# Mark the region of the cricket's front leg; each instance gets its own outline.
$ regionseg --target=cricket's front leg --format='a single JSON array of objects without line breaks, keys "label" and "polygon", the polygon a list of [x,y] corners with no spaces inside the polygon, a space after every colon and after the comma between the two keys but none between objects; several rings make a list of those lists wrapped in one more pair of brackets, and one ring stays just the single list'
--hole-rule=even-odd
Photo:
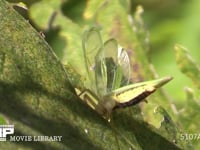
[{"label": "cricket's front leg", "polygon": [[94,110],[98,113],[105,118],[108,118],[104,116],[107,116],[108,112],[108,111],[103,102],[103,99],[101,99],[98,97],[88,89],[85,89],[81,91],[81,90],[76,88],[76,90],[75,88],[77,94],[81,100],[82,100]]}]

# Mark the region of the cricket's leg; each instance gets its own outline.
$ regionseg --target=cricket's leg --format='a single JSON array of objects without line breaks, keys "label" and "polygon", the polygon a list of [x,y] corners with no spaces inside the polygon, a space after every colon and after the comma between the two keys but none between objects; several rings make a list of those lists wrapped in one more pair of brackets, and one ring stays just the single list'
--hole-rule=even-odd
[{"label": "cricket's leg", "polygon": [[82,100],[89,105],[92,109],[96,110],[98,103],[99,103],[98,100],[97,96],[94,95],[89,89],[85,89],[82,91],[78,89],[75,89],[77,94],[81,100]]}]

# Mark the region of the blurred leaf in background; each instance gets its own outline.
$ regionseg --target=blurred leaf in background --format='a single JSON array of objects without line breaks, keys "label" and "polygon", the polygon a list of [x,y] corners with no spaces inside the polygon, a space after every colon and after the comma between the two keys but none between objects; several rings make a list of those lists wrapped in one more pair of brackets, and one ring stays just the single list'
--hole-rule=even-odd
[{"label": "blurred leaf in background", "polygon": [[[189,78],[193,83],[193,84],[192,88],[186,87],[185,88],[186,99],[186,103],[182,110],[183,111],[180,111],[177,117],[178,122],[182,122],[182,126],[186,129],[186,134],[196,134],[195,133],[199,135],[200,128],[198,124],[200,117],[199,112],[200,114],[200,92],[199,94],[200,86],[200,65],[192,58],[190,54],[186,48],[182,46],[177,44],[174,49],[175,49],[176,59],[177,64],[181,72]],[[197,139],[193,139],[192,142],[197,146],[195,147],[200,147],[200,143]],[[187,139],[189,136],[186,135]],[[191,135],[190,136],[191,139]]]},{"label": "blurred leaf in background", "polygon": [[[156,69],[159,75],[164,75],[170,72],[175,77],[174,84],[172,87],[167,86],[166,88],[169,94],[173,96],[176,104],[181,104],[184,100],[184,93],[183,88],[187,85],[191,86],[192,84],[190,80],[180,73],[176,65],[173,49],[175,43],[179,43],[185,46],[189,49],[192,56],[200,63],[200,53],[197,51],[200,46],[199,42],[200,32],[200,21],[196,18],[199,18],[200,5],[200,1],[175,0],[162,1],[158,0],[150,0],[152,1],[145,0],[139,1],[141,0],[134,0],[132,6],[134,10],[136,4],[142,4],[145,11],[143,16],[145,21],[146,26],[150,32],[150,43],[151,47],[150,52],[150,58]],[[173,92],[177,90],[177,89],[181,89],[177,92]]]}]

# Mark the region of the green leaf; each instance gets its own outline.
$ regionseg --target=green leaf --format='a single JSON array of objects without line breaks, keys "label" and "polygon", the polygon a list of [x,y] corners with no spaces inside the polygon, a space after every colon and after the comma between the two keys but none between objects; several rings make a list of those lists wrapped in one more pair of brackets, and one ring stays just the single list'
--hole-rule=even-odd
[{"label": "green leaf", "polygon": [[162,121],[159,129],[162,131],[163,135],[164,136],[170,139],[175,143],[181,147],[183,148],[181,149],[188,149],[192,150],[193,148],[193,147],[190,142],[185,140],[185,141],[181,139],[181,136],[180,135],[184,133],[175,123],[167,112],[163,107],[159,106],[155,109],[155,112],[160,114],[161,116],[162,114],[163,119]]},{"label": "green leaf", "polygon": [[194,85],[198,88],[200,88],[200,68],[199,63],[198,65],[190,55],[187,49],[182,46],[177,44],[175,47],[176,57],[176,59],[179,69],[193,81]]},{"label": "green leaf", "polygon": [[[179,112],[177,120],[182,123],[183,128],[184,126],[185,132],[183,132],[183,135],[196,134],[200,130],[198,125],[198,121],[200,118],[198,114],[199,114],[200,106],[199,101],[200,97],[199,93],[200,83],[200,67],[198,63],[193,59],[188,50],[184,47],[180,45],[176,45],[175,47],[176,57],[176,61],[180,70],[183,73],[192,80],[195,88],[194,89],[186,87],[185,89],[186,97],[186,103],[180,112]],[[195,147],[199,147],[200,146],[198,141],[194,140],[191,140],[191,143],[195,145]],[[192,124],[190,123],[193,122]]]},{"label": "green leaf", "polygon": [[[44,29],[48,29],[50,25],[49,25],[51,18],[53,14],[54,13],[59,10],[59,5],[60,7],[61,3],[60,1],[52,1],[42,0],[42,1],[34,3],[35,4],[31,5],[29,12],[30,12],[30,16],[34,21],[36,25],[37,23],[37,26],[43,29],[44,31]],[[41,11],[42,10],[44,11]]]},{"label": "green leaf", "polygon": [[7,121],[4,115],[0,114],[0,125],[6,125],[7,123]]},{"label": "green leaf", "polygon": [[[62,13],[61,8],[63,4],[63,2],[59,1],[53,1],[49,2],[45,0],[44,1],[40,1],[36,2],[32,5],[31,4],[30,12],[30,16],[33,20],[36,25],[46,31],[57,30],[56,35],[53,36],[53,41],[51,36],[50,38],[50,43],[56,54],[60,59],[62,63],[66,65],[68,64],[72,65],[75,70],[79,71],[81,75],[85,75],[86,73],[81,69],[79,69],[84,67],[83,59],[82,46],[80,40],[81,42],[82,34],[82,30],[79,25],[75,24],[71,19],[67,17]],[[44,9],[48,9],[44,11],[42,11]]]},{"label": "green leaf", "polygon": [[[200,112],[199,96],[197,96],[198,94],[198,90],[196,91],[190,88],[186,87],[185,89],[186,97],[186,102],[182,109],[180,111],[177,117],[177,120],[182,123],[180,124],[183,126],[184,132],[181,133],[186,136],[186,135],[197,134],[200,129],[200,127],[198,125],[198,121],[200,118],[199,114]],[[183,141],[190,143],[191,146],[191,142],[195,147],[199,147],[200,145],[198,141],[199,140],[186,140],[186,139]],[[189,144],[188,145],[189,147]]]}]

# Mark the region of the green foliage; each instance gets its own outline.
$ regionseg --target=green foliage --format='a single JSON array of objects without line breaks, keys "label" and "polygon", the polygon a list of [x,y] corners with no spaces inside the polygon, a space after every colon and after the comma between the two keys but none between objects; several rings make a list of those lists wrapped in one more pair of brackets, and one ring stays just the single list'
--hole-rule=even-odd
[{"label": "green foliage", "polygon": [[[175,47],[176,59],[178,66],[182,73],[183,73],[193,81],[193,89],[191,88],[185,88],[186,98],[186,103],[182,111],[181,110],[177,117],[177,120],[183,123],[182,124],[182,125],[185,129],[187,134],[197,134],[200,129],[198,125],[198,121],[200,118],[199,114],[200,112],[200,103],[199,105],[200,96],[199,92],[200,86],[200,76],[199,78],[200,72],[200,68],[198,63],[192,58],[187,49],[180,45],[176,45]],[[195,147],[200,147],[198,140],[193,139],[192,142],[197,146]]]},{"label": "green foliage", "polygon": [[0,125],[4,125],[8,123],[7,122],[5,118],[1,113],[0,116]]},{"label": "green foliage", "polygon": [[175,47],[176,55],[176,59],[178,66],[181,71],[182,72],[192,80],[194,85],[199,89],[200,89],[200,67],[197,63],[197,62],[194,61],[187,50],[183,47],[179,45],[176,45]]},{"label": "green foliage", "polygon": [[[138,6],[135,11],[131,11],[137,1],[119,0],[104,1],[100,0],[78,1],[51,1],[45,0],[25,2],[29,8],[28,11],[30,21],[39,31],[44,30],[45,38],[54,50],[49,47],[41,35],[32,28],[29,23],[14,11],[11,6],[2,0],[0,4],[0,101],[0,111],[3,117],[0,117],[0,122],[5,123],[8,119],[10,124],[15,124],[15,135],[63,135],[63,141],[53,143],[38,142],[22,143],[12,142],[0,143],[1,149],[72,149],[79,149],[81,144],[82,149],[130,149],[174,149],[193,149],[190,140],[180,140],[180,135],[186,133],[198,133],[199,107],[199,67],[196,62],[192,59],[188,51],[181,46],[177,45],[175,49],[177,63],[181,71],[195,83],[193,88],[186,88],[186,104],[183,106],[183,98],[179,107],[183,107],[181,111],[174,111],[172,104],[172,100],[176,99],[181,90],[179,84],[176,79],[180,72],[169,59],[174,59],[169,47],[175,42],[170,41],[175,32],[184,30],[179,29],[181,22],[170,20],[163,20],[162,24],[158,24],[152,16],[144,16],[144,18],[151,19],[156,22],[155,26],[149,31],[156,31],[150,33],[152,44],[161,41],[157,46],[153,45],[153,49],[168,49],[163,53],[157,51],[154,53],[149,46],[149,36],[148,31],[144,28],[145,24],[141,15],[143,11],[142,7]],[[158,91],[148,99],[149,103],[115,111],[111,122],[109,123],[83,103],[75,94],[73,87],[81,85],[85,74],[81,41],[83,31],[91,26],[97,26],[102,29],[101,32],[104,40],[110,38],[116,39],[121,46],[128,50],[131,61],[132,75],[131,81],[136,82],[151,79],[158,73],[153,71],[148,58],[150,53],[156,66],[156,71],[163,75],[170,74],[175,77],[175,81],[168,86],[171,98],[162,90]],[[157,5],[157,0],[151,2],[153,3],[142,1],[143,6],[151,6],[161,8],[166,5]],[[167,1],[170,8],[178,1]],[[199,148],[198,141],[192,141],[195,148]],[[182,43],[187,42],[187,36],[183,34],[178,35],[185,38]],[[168,45],[163,46],[162,41],[170,40]],[[182,80],[181,85],[186,85],[189,83]],[[153,113],[155,106],[157,114]],[[190,24],[190,17],[186,21]],[[173,71],[167,69],[172,67]],[[171,13],[175,12],[174,8]],[[172,93],[174,93],[174,99]]]},{"label": "green foliage", "polygon": [[[162,76],[168,73],[168,72],[172,72],[175,79],[173,86],[166,86],[167,92],[168,90],[169,95],[173,95],[173,98],[176,104],[185,103],[184,98],[185,94],[183,88],[187,85],[192,87],[192,82],[178,70],[175,61],[173,48],[175,43],[179,43],[183,45],[188,48],[191,55],[195,58],[198,63],[200,63],[199,43],[198,39],[199,35],[199,29],[200,21],[196,18],[199,18],[200,2],[198,1],[187,1],[173,0],[163,1],[155,0],[151,1],[145,0],[139,1],[135,0],[133,4],[143,4],[145,11],[143,16],[146,24],[150,32],[150,40],[151,46],[150,55],[151,61],[154,65],[158,73]],[[178,89],[180,90],[174,93]]]}]

